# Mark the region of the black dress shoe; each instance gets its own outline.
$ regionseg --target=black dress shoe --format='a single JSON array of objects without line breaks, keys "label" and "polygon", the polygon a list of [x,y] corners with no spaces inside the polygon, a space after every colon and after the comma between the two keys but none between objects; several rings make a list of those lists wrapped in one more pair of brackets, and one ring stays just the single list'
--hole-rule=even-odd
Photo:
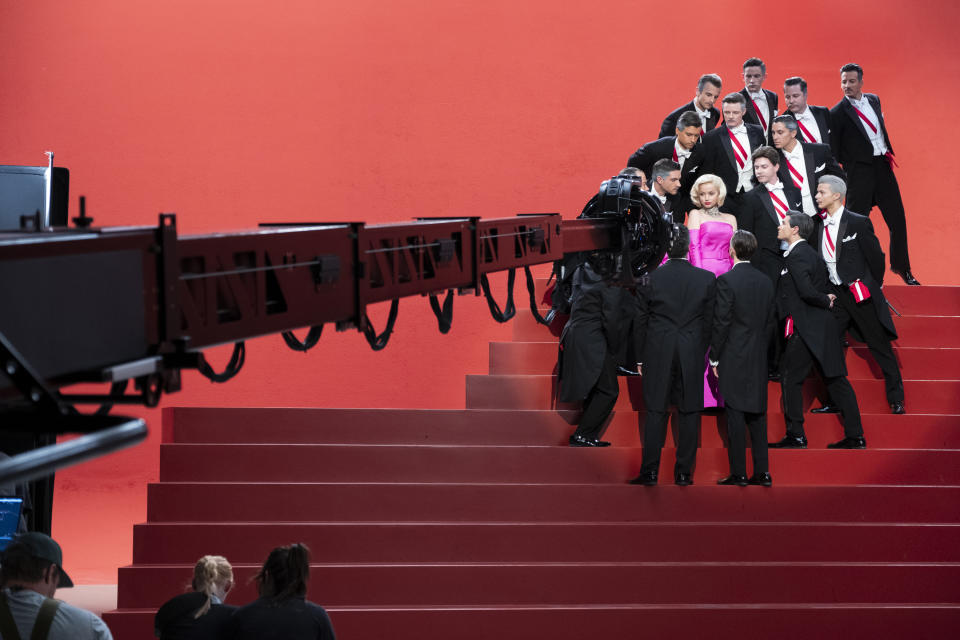
[{"label": "black dress shoe", "polygon": [[640,376],[641,374],[636,370],[632,370],[622,366],[617,366],[617,376]]},{"label": "black dress shoe", "polygon": [[790,448],[803,449],[807,448],[807,439],[803,436],[795,436],[788,433],[783,439],[777,442],[772,442],[768,443],[768,448]]},{"label": "black dress shoe", "polygon": [[693,484],[692,474],[686,473],[677,473],[675,476],[675,484],[682,486],[688,486]]},{"label": "black dress shoe", "polygon": [[838,407],[828,404],[824,404],[820,407],[811,409],[809,413],[816,414],[833,414],[842,413]]},{"label": "black dress shoe", "polygon": [[655,472],[641,472],[637,477],[630,480],[629,483],[633,485],[654,486],[658,483],[658,474]]},{"label": "black dress shoe", "polygon": [[747,481],[751,485],[759,485],[763,486],[768,487],[772,486],[772,478],[769,472],[763,472],[765,473],[755,474]]},{"label": "black dress shoe", "polygon": [[860,436],[861,437],[847,437],[837,442],[828,444],[826,448],[835,449],[866,449],[866,445],[864,437]]},{"label": "black dress shoe", "polygon": [[748,478],[744,475],[730,475],[717,481],[717,485],[734,485],[744,487],[748,486]]},{"label": "black dress shoe", "polygon": [[587,438],[581,435],[573,434],[569,440],[569,445],[572,447],[606,447],[612,444],[609,442],[596,439]]},{"label": "black dress shoe", "polygon": [[903,402],[895,402],[890,404],[891,412],[893,414],[906,414]]},{"label": "black dress shoe", "polygon": [[907,285],[914,286],[920,286],[920,284],[912,274],[910,271],[906,271],[902,272],[894,270],[892,271],[900,276]]}]

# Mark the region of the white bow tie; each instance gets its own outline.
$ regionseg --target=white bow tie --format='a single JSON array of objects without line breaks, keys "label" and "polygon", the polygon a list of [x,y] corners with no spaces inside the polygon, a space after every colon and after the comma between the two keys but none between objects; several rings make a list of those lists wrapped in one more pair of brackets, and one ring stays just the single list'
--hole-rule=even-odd
[{"label": "white bow tie", "polygon": [[827,226],[835,226],[839,223],[837,217],[827,215],[824,220],[824,225]]},{"label": "white bow tie", "polygon": [[732,128],[729,128],[729,131],[734,134],[745,134],[746,132],[746,128],[744,125],[742,125]]},{"label": "white bow tie", "polygon": [[768,191],[772,191],[783,190],[783,183],[779,182],[775,185],[766,184]]}]

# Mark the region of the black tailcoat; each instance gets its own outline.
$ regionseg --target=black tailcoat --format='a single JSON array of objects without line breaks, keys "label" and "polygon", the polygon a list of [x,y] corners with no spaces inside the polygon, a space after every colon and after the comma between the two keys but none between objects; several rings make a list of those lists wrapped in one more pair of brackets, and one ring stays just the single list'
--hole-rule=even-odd
[{"label": "black tailcoat", "polygon": [[780,320],[792,315],[794,330],[802,339],[820,366],[824,376],[828,378],[846,375],[845,361],[840,337],[834,316],[830,310],[830,300],[827,295],[831,288],[825,264],[813,247],[807,241],[799,241],[784,259],[785,265],[778,282],[777,295],[777,309]]},{"label": "black tailcoat", "polygon": [[[848,286],[859,278],[869,290],[877,317],[891,341],[897,339],[897,332],[882,289],[885,267],[885,257],[869,218],[851,211],[844,209],[841,216],[835,241],[838,274],[843,285]],[[815,236],[818,253],[822,256],[824,226],[818,217]]]},{"label": "black tailcoat", "polygon": [[[676,134],[677,121],[682,114],[687,111],[692,111],[697,112],[693,101],[688,103],[671,112],[664,120],[660,129],[659,138]],[[710,111],[711,115],[707,122],[707,131],[714,129],[719,124],[720,112],[715,108],[711,106]]]},{"label": "black tailcoat", "polygon": [[767,355],[769,338],[775,326],[774,311],[774,287],[768,278],[748,262],[741,262],[717,278],[716,302],[711,343],[711,359],[719,361],[719,389],[726,405],[740,411],[752,413],[764,413],[767,407],[768,366]]},{"label": "black tailcoat", "polygon": [[[777,233],[780,222],[768,190],[764,185],[759,184],[744,196],[743,206],[738,217],[738,228],[750,231],[757,237],[758,248],[749,262],[766,275],[776,287],[783,265],[783,258]],[[802,198],[799,190],[790,183],[783,183],[787,207],[798,211],[802,210]]]},{"label": "black tailcoat", "polygon": [[[766,89],[762,89],[767,101],[767,111],[764,115],[767,127],[763,134],[767,144],[772,144],[770,133],[772,126],[772,119],[777,116],[778,104],[778,98],[777,94]],[[744,116],[744,121],[748,123],[760,126],[760,121],[754,109],[751,96],[745,87],[739,93],[744,96],[746,103],[746,112]]]},{"label": "black tailcoat", "polygon": [[[822,144],[830,145],[831,128],[830,121],[830,110],[825,106],[808,105],[809,108],[817,124],[819,130],[818,132],[821,138]],[[792,112],[786,110],[779,115],[789,115],[796,117]],[[807,141],[804,136],[800,141],[813,143],[814,141]],[[802,130],[797,134],[802,136]]]},{"label": "black tailcoat", "polygon": [[[825,175],[832,175],[846,181],[847,177],[843,169],[835,159],[829,146],[822,144],[798,142],[801,146],[804,157],[806,172],[805,178],[809,181],[811,196],[816,193],[819,179]],[[780,158],[780,164],[778,176],[783,184],[795,185],[787,163],[783,150],[778,150]]]},{"label": "black tailcoat", "polygon": [[714,275],[710,272],[693,266],[685,259],[671,259],[650,273],[649,284],[639,295],[639,311],[634,326],[636,344],[641,346],[643,369],[643,394],[647,409],[665,410],[670,403],[671,371],[674,360],[678,361],[682,379],[678,408],[683,412],[700,411],[703,407],[705,359],[709,341],[716,287]]}]

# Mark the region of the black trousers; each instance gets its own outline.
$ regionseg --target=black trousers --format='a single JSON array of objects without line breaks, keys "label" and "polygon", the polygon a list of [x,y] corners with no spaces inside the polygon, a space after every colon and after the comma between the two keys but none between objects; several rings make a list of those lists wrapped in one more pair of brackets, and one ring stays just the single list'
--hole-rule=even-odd
[{"label": "black trousers", "polygon": [[886,397],[889,403],[904,402],[904,392],[902,376],[888,335],[878,317],[875,306],[876,301],[872,298],[858,304],[846,286],[834,285],[834,293],[838,297],[833,309],[842,336],[851,326],[855,328],[866,343],[871,354],[884,373]]},{"label": "black trousers", "polygon": [[804,428],[802,386],[812,367],[816,367],[827,388],[832,404],[839,408],[843,419],[845,437],[858,437],[863,435],[861,418],[854,390],[845,376],[828,377],[823,375],[822,370],[811,352],[800,336],[796,333],[787,340],[781,364],[781,385],[787,433],[799,437],[805,435]]},{"label": "black trousers", "polygon": [[746,476],[746,431],[748,427],[750,432],[754,475],[769,472],[766,412],[754,413],[740,411],[727,406],[726,411],[729,441],[728,452],[731,474]]},{"label": "black trousers", "polygon": [[849,184],[846,203],[848,209],[868,216],[874,205],[878,206],[889,231],[890,241],[889,251],[891,268],[899,272],[910,271],[905,212],[899,187],[894,171],[884,156],[874,156],[871,164],[861,163],[852,164],[847,171]]},{"label": "black trousers", "polygon": [[599,378],[589,393],[584,403],[581,418],[577,428],[574,434],[590,439],[599,438],[602,429],[613,409],[619,394],[619,384],[616,372],[617,363],[607,350]]},{"label": "black trousers", "polygon": [[[643,450],[641,472],[649,472],[658,473],[662,451],[665,441],[669,413],[667,409],[655,410],[648,408],[644,427]],[[687,412],[679,411],[679,439],[674,470],[674,474],[683,473],[692,474],[695,461],[699,436],[700,418],[700,411]]]}]

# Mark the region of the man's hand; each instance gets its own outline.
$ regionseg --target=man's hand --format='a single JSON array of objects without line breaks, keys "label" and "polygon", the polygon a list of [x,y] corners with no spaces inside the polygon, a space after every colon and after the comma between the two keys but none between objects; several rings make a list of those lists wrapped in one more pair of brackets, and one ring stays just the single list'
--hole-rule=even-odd
[{"label": "man's hand", "polygon": [[827,294],[828,297],[830,301],[829,306],[829,308],[832,308],[836,299],[836,295],[834,294]]},{"label": "man's hand", "polygon": [[718,367],[716,366],[712,366],[711,369],[713,373],[713,375],[717,378],[719,378],[718,369]]}]

